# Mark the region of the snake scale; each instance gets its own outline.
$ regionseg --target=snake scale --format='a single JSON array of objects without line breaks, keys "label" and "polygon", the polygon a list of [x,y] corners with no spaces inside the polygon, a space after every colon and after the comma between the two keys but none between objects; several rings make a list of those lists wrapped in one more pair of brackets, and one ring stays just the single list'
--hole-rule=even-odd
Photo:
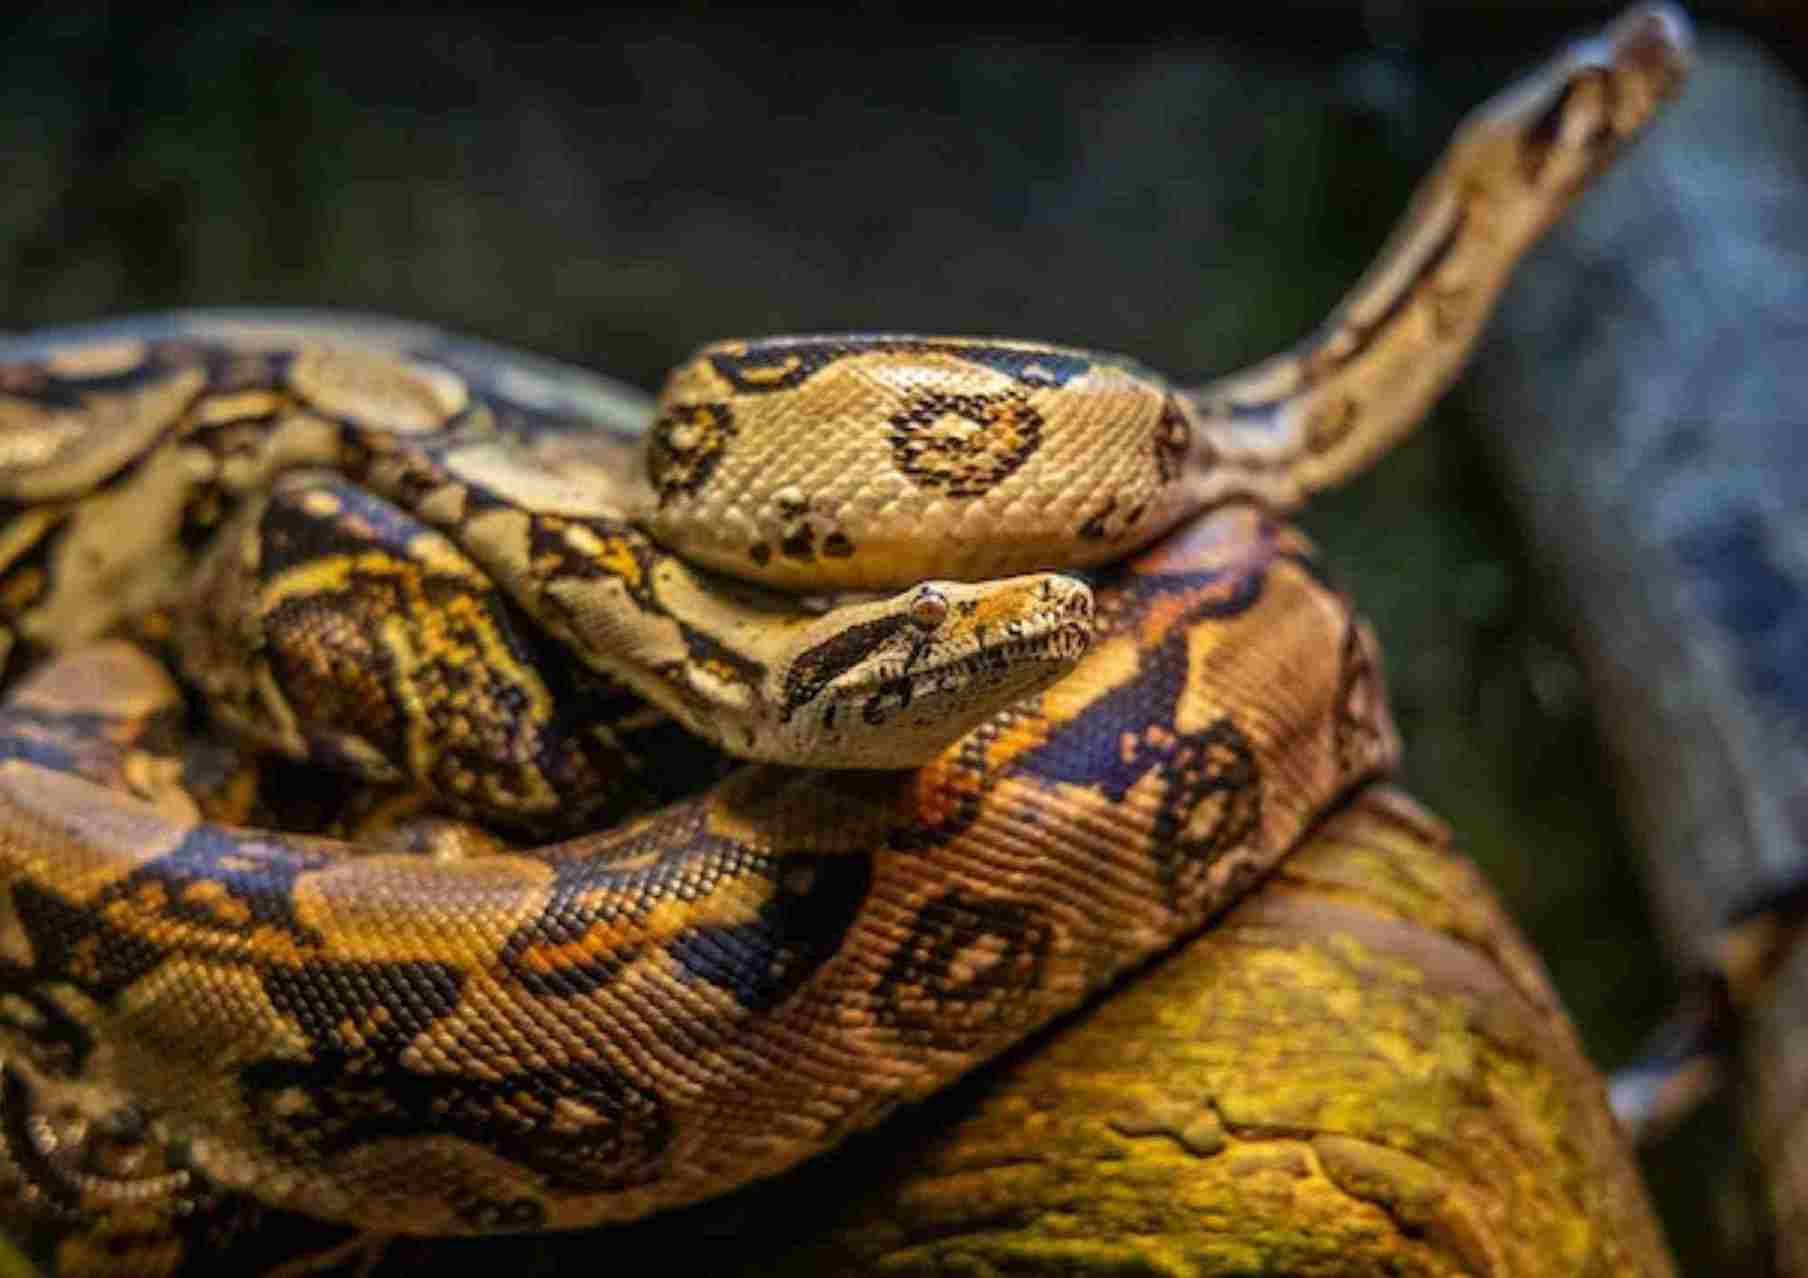
[{"label": "snake scale", "polygon": [[771,339],[709,346],[673,374],[649,431],[643,400],[598,378],[418,326],[348,317],[196,312],[0,342],[0,598],[11,683],[0,724],[0,1163],[21,1205],[83,1231],[123,1212],[173,1217],[226,1192],[371,1231],[434,1234],[569,1228],[634,1218],[779,1172],[969,1070],[1200,926],[1275,862],[1316,818],[1395,755],[1371,637],[1281,515],[1387,448],[1455,375],[1515,261],[1675,86],[1687,52],[1681,18],[1657,6],[1636,11],[1466,120],[1372,269],[1317,332],[1291,352],[1198,389],[1181,390],[1125,359],[1026,342],[885,335]]}]

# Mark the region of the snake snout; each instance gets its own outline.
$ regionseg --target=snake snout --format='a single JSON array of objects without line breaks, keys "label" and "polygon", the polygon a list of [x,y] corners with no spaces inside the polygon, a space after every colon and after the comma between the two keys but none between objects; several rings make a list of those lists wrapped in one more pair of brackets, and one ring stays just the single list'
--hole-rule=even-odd
[{"label": "snake snout", "polygon": [[924,764],[982,721],[1044,688],[1072,669],[1091,647],[1094,597],[1086,583],[1058,574],[1044,573],[979,583],[927,582],[894,598],[865,606],[859,615],[842,611],[826,638],[803,649],[785,676],[781,716],[788,761],[806,766],[840,768],[906,768]]}]

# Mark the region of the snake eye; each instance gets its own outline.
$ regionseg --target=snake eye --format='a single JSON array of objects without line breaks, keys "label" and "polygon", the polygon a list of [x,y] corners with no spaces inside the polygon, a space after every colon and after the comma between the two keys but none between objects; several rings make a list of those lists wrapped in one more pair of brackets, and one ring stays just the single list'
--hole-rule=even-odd
[{"label": "snake eye", "polygon": [[946,597],[933,587],[925,586],[919,589],[909,605],[908,614],[910,622],[923,631],[933,631],[941,625],[947,616],[948,604]]}]

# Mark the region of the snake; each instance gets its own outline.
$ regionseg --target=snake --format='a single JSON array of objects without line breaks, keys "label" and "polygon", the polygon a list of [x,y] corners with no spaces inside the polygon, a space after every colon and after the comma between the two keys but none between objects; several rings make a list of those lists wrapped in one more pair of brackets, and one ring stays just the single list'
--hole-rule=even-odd
[{"label": "snake", "polygon": [[1687,63],[1688,29],[1673,9],[1644,6],[1468,116],[1371,268],[1317,330],[1283,355],[1192,389],[1117,356],[1017,340],[860,333],[713,343],[675,369],[657,403],[597,375],[404,321],[330,313],[227,311],[145,316],[0,340],[0,608],[8,684],[0,716],[0,1177],[19,1211],[61,1223],[68,1269],[113,1220],[183,1222],[229,1194],[380,1235],[520,1232],[628,1221],[777,1174],[946,1085],[1195,932],[1277,862],[1316,820],[1397,758],[1374,638],[1286,514],[1386,451],[1457,375],[1513,265],[1676,87]]}]

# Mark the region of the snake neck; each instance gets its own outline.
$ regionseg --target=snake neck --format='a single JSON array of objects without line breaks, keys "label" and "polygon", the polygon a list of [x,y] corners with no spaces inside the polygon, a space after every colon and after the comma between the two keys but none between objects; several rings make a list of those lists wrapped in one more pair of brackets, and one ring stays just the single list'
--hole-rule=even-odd
[{"label": "snake neck", "polygon": [[1187,479],[1189,505],[1204,506],[1231,496],[1247,496],[1284,510],[1363,469],[1410,431],[1461,370],[1516,262],[1673,93],[1684,75],[1690,42],[1685,21],[1669,6],[1651,5],[1633,11],[1594,38],[1576,44],[1544,70],[1480,107],[1462,123],[1437,168],[1423,181],[1375,263],[1320,327],[1292,349],[1245,370],[1179,395],[1194,430]]}]

